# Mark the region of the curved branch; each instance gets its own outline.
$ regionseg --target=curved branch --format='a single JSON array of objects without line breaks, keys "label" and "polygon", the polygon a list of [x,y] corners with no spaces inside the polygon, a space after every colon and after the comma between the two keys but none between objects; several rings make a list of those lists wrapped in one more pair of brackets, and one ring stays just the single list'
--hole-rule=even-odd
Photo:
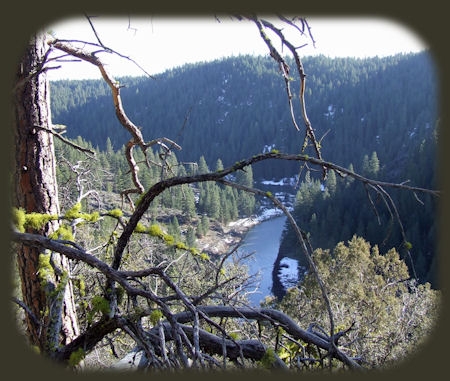
[{"label": "curved branch", "polygon": [[98,67],[103,78],[110,88],[111,88],[116,116],[124,128],[128,130],[132,137],[132,138],[127,145],[127,153],[126,158],[132,174],[132,179],[138,193],[142,193],[144,189],[138,179],[138,167],[132,155],[132,150],[135,145],[139,145],[143,152],[146,152],[147,146],[144,141],[143,136],[139,128],[129,119],[124,110],[120,94],[120,87],[121,87],[107,71],[104,64],[101,61],[95,54],[73,46],[66,42],[59,40],[52,40],[47,43],[53,48],[58,49],[92,64]]},{"label": "curved branch", "polygon": [[[299,327],[295,321],[282,312],[272,309],[266,309],[224,306],[198,306],[197,310],[209,317],[232,318],[245,318],[250,320],[267,321],[278,324],[290,335],[296,339],[299,339],[311,344],[316,345],[320,348],[330,352],[330,342],[320,337],[313,333]],[[331,355],[353,369],[360,369],[362,367],[340,350],[337,350]],[[183,324],[192,321],[194,317],[191,312],[184,312],[173,315],[174,319],[179,323]],[[157,335],[157,328],[153,328],[150,333]]]},{"label": "curved branch", "polygon": [[332,169],[351,177],[358,181],[376,186],[377,185],[385,187],[402,189],[431,194],[435,196],[440,195],[439,191],[409,186],[404,184],[389,183],[375,180],[369,179],[336,164],[299,154],[286,154],[274,152],[256,155],[251,158],[243,160],[230,167],[220,171],[191,176],[175,177],[163,180],[155,184],[144,194],[124,229],[118,240],[114,255],[112,267],[118,269],[121,262],[123,252],[137,224],[147,210],[154,199],[166,189],[174,186],[209,181],[218,181],[232,173],[242,169],[248,165],[270,159],[286,160],[307,162],[311,164]]}]

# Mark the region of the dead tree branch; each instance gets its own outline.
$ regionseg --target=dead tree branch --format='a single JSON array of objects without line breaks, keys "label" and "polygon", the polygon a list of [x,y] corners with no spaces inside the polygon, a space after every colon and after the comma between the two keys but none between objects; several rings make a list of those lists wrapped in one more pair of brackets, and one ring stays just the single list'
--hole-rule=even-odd
[{"label": "dead tree branch", "polygon": [[[56,241],[36,234],[13,232],[12,237],[13,241],[58,252],[74,260],[80,260],[102,272],[107,277],[119,283],[129,295],[139,295],[157,303],[168,320],[165,327],[165,338],[174,337],[179,343],[178,348],[182,348],[180,332],[188,333],[194,341],[195,356],[200,356],[200,347],[210,349],[214,351],[222,351],[222,339],[215,339],[208,333],[198,328],[199,318],[222,317],[227,317],[274,321],[285,329],[293,337],[318,346],[323,349],[330,350],[330,343],[316,335],[302,329],[291,319],[287,315],[275,310],[231,307],[223,306],[194,306],[169,278],[163,273],[162,269],[154,269],[174,290],[187,306],[189,311],[177,314],[173,314],[163,302],[152,292],[132,287],[125,279],[124,274],[112,268],[93,256],[81,250],[67,246]],[[126,324],[121,317],[111,317],[106,320],[101,320],[72,342],[64,347],[55,354],[55,358],[62,360],[67,360],[71,353],[79,348],[86,348],[87,344],[91,348],[108,333]],[[353,368],[360,368],[357,364],[342,352],[337,350],[331,352],[333,356]],[[236,348],[229,339],[227,345],[227,356],[231,358],[237,356]],[[151,336],[159,337],[159,328],[155,327]],[[265,349],[256,356],[251,356],[252,359],[260,359],[265,352]],[[182,325],[187,322],[194,322],[194,327],[186,327]]]},{"label": "dead tree branch", "polygon": [[129,220],[118,240],[114,255],[112,267],[118,269],[122,259],[123,252],[133,232],[143,215],[147,210],[154,199],[166,189],[175,186],[183,184],[189,184],[210,181],[218,181],[232,173],[242,169],[247,166],[255,163],[270,159],[274,159],[307,162],[311,164],[332,169],[350,176],[364,184],[369,184],[376,186],[414,191],[424,193],[428,193],[437,196],[441,193],[438,191],[401,184],[391,183],[369,179],[336,164],[299,154],[287,154],[270,152],[268,153],[256,155],[251,158],[243,160],[230,167],[220,171],[190,176],[174,177],[163,180],[153,185],[148,191],[144,193],[138,205]]},{"label": "dead tree branch", "polygon": [[121,87],[107,71],[104,64],[101,61],[95,54],[76,47],[66,42],[59,40],[52,40],[47,43],[52,47],[59,50],[90,63],[98,67],[103,78],[109,86],[112,92],[114,106],[117,118],[124,128],[128,130],[132,137],[132,138],[127,145],[127,161],[132,175],[132,179],[135,186],[135,191],[128,190],[128,193],[142,193],[144,189],[138,178],[138,173],[139,169],[132,155],[132,150],[134,146],[139,145],[145,156],[146,154],[147,147],[139,127],[137,126],[129,119],[124,110],[120,94],[120,89]]},{"label": "dead tree branch", "polygon": [[66,144],[86,154],[89,158],[94,159],[95,159],[96,153],[93,151],[89,149],[80,146],[63,137],[61,134],[52,129],[47,128],[43,126],[40,126],[36,125],[35,127],[39,129],[47,132],[50,133],[59,139]]},{"label": "dead tree branch", "polygon": [[[316,156],[319,160],[322,160],[320,145],[315,136],[314,130],[307,115],[304,95],[306,83],[306,76],[302,62],[297,51],[300,47],[295,47],[290,41],[286,39],[281,29],[277,28],[273,24],[266,20],[260,19],[256,16],[249,16],[248,19],[254,22],[258,29],[262,38],[268,47],[272,58],[278,62],[281,73],[282,72],[285,82],[287,95],[291,114],[291,118],[295,128],[299,131],[301,131],[297,124],[293,107],[290,83],[292,79],[290,76],[290,70],[289,66],[281,55],[274,46],[272,42],[265,32],[265,28],[269,29],[277,35],[281,42],[282,46],[286,46],[290,51],[294,58],[297,70],[300,80],[300,92],[299,96],[302,115],[306,129],[305,140],[301,151],[303,154],[310,140],[314,148]],[[326,177],[326,167],[322,167],[324,180]],[[297,28],[302,36],[305,32]],[[294,22],[287,20],[290,26]],[[286,22],[285,18],[281,19]],[[310,32],[311,39],[313,37]]]},{"label": "dead tree branch", "polygon": [[310,268],[313,272],[321,290],[323,300],[325,304],[328,313],[330,324],[330,333],[332,345],[334,346],[334,341],[333,337],[334,333],[334,318],[327,292],[324,284],[321,278],[317,268],[312,258],[313,252],[311,245],[305,233],[301,231],[292,215],[284,205],[275,197],[270,193],[262,191],[258,189],[244,186],[224,180],[218,181],[226,185],[231,186],[245,191],[269,198],[275,206],[282,210],[288,219],[295,232],[297,239],[304,254],[308,261]]}]

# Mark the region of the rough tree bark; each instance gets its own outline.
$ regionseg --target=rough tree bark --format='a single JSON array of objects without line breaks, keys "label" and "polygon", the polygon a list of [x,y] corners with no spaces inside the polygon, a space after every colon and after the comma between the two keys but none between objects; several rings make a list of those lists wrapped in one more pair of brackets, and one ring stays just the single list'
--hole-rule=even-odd
[{"label": "rough tree bark", "polygon": [[[14,104],[15,122],[14,128],[15,140],[15,155],[14,196],[13,202],[17,208],[21,208],[27,213],[34,212],[59,215],[60,211],[56,178],[56,165],[52,135],[38,127],[50,129],[52,125],[51,120],[48,80],[43,66],[48,48],[43,35],[37,35],[32,37],[20,62],[16,76],[16,80]],[[44,317],[48,306],[47,294],[43,291],[39,277],[39,250],[30,246],[20,245],[18,249],[18,265],[21,282],[23,301],[40,321],[40,325],[34,321],[28,313],[25,314],[27,333],[30,342],[45,351],[47,346],[47,330],[48,317]],[[71,284],[70,280],[65,289],[61,336],[61,343],[66,344],[79,333]],[[40,230],[28,229],[28,232],[47,235],[54,231],[58,228],[58,221],[50,221]],[[55,253],[52,258],[62,271],[69,271],[68,259]],[[58,275],[54,274],[54,281],[58,283]]]}]

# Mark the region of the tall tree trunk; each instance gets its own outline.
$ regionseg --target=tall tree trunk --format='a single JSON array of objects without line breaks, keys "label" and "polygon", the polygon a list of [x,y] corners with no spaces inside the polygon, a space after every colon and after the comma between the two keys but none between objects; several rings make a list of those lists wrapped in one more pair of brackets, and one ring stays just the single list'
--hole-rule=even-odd
[{"label": "tall tree trunk", "polygon": [[[33,36],[19,65],[16,79],[15,98],[15,189],[14,202],[16,207],[24,209],[26,213],[34,212],[59,215],[60,211],[56,178],[56,167],[53,140],[53,135],[38,127],[51,128],[51,119],[49,95],[49,83],[45,72],[41,71],[47,49],[44,35]],[[45,351],[48,345],[47,341],[48,329],[45,328],[48,322],[48,298],[41,285],[39,277],[39,250],[31,247],[21,246],[18,253],[18,264],[24,303],[28,306],[33,314],[40,319],[43,325],[38,325],[26,314],[27,333],[31,343]],[[64,344],[70,342],[79,332],[76,316],[71,282],[69,281],[65,290],[61,330],[58,334],[60,342]],[[58,223],[54,221],[46,224],[41,230],[30,229],[27,231],[46,235],[58,229]],[[55,255],[51,258],[63,270],[69,272],[69,264],[66,258]],[[59,281],[57,273],[54,277],[55,285]]]}]

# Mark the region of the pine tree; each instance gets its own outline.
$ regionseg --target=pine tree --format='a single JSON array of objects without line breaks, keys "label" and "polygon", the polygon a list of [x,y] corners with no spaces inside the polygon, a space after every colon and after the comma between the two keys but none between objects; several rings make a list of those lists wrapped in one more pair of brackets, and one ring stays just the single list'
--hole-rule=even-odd
[{"label": "pine tree", "polygon": [[252,166],[247,166],[242,169],[242,170],[237,172],[236,175],[236,182],[240,185],[242,185],[248,187],[253,187],[253,173]]},{"label": "pine tree", "polygon": [[[347,176],[346,179],[345,184],[346,182],[346,187],[348,186],[354,182],[354,178],[350,176]],[[348,169],[350,172],[354,172],[354,168],[352,163],[351,162],[348,168]]]},{"label": "pine tree", "polygon": [[227,223],[231,220],[230,209],[230,203],[228,199],[227,198],[225,190],[221,190],[220,193],[220,214],[219,218],[221,222],[226,224]]},{"label": "pine tree", "polygon": [[375,177],[378,175],[380,169],[380,165],[378,157],[376,151],[373,151],[373,152],[369,161],[369,170],[371,175]]},{"label": "pine tree", "polygon": [[365,154],[363,158],[362,166],[362,170],[364,175],[369,175],[370,173],[370,167],[369,158],[367,154]]},{"label": "pine tree", "polygon": [[193,220],[192,219],[196,214],[196,210],[194,193],[191,187],[187,185],[188,186],[183,186],[183,193],[182,208],[184,215],[187,219],[189,221]]},{"label": "pine tree", "polygon": [[208,216],[204,215],[201,217],[201,221],[200,223],[202,228],[203,234],[205,234],[209,231],[210,227],[210,225]]},{"label": "pine tree", "polygon": [[[243,191],[239,191],[239,196],[237,202],[240,213],[244,215],[249,216],[254,213],[255,203],[255,199],[253,195]],[[253,187],[253,171],[251,166],[246,166],[248,167],[244,167],[242,171],[238,171],[236,175],[236,182],[241,185],[248,187]]]},{"label": "pine tree", "polygon": [[328,173],[328,177],[326,183],[326,187],[328,191],[331,196],[334,196],[337,186],[337,181],[335,173],[332,169]]},{"label": "pine tree", "polygon": [[207,210],[207,212],[208,216],[214,219],[218,219],[220,215],[221,210],[221,206],[218,186],[214,184],[211,184],[210,188],[210,195],[209,204]]},{"label": "pine tree", "polygon": [[112,156],[114,154],[114,150],[111,142],[110,137],[107,137],[106,144],[106,153],[108,156]]},{"label": "pine tree", "polygon": [[192,247],[196,247],[196,240],[195,231],[193,227],[191,226],[189,226],[186,233],[186,242],[187,246]]},{"label": "pine tree", "polygon": [[218,157],[216,164],[215,170],[218,171],[220,171],[224,169],[224,167],[221,159],[219,158]]},{"label": "pine tree", "polygon": [[196,237],[201,238],[205,235],[205,233],[201,224],[200,222],[197,226],[196,232],[195,233]]},{"label": "pine tree", "polygon": [[174,216],[168,228],[168,233],[173,236],[175,240],[179,240],[180,238],[181,232],[178,220],[176,216]]},{"label": "pine tree", "polygon": [[199,174],[209,173],[209,169],[204,156],[202,155],[199,160],[197,172]]}]

